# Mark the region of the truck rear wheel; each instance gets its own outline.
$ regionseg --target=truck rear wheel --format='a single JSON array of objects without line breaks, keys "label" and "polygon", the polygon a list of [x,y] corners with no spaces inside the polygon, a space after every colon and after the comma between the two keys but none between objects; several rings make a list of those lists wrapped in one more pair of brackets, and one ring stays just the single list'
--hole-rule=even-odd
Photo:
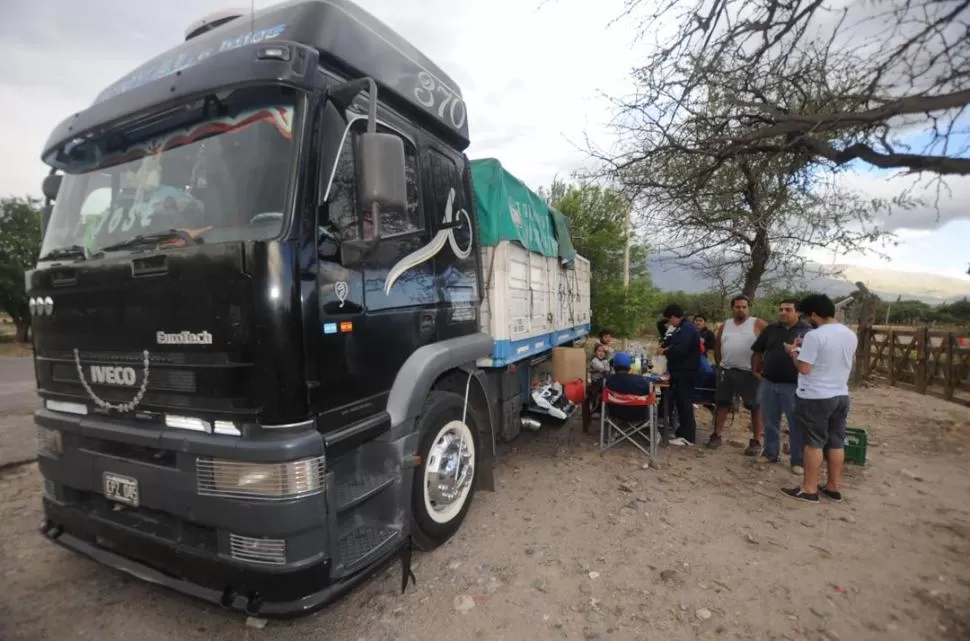
[{"label": "truck rear wheel", "polygon": [[457,531],[467,515],[475,492],[479,450],[477,417],[470,407],[463,422],[464,397],[451,392],[431,391],[416,425],[421,437],[418,453],[421,462],[415,469],[412,500],[412,537],[416,547],[421,550],[434,549],[446,541]]}]

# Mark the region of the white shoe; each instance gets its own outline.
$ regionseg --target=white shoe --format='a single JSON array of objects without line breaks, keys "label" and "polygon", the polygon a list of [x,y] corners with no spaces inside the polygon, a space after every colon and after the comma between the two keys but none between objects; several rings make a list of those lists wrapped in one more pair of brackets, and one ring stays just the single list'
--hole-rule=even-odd
[{"label": "white shoe", "polygon": [[694,444],[682,437],[676,437],[670,440],[669,439],[669,444],[675,446],[691,446]]}]

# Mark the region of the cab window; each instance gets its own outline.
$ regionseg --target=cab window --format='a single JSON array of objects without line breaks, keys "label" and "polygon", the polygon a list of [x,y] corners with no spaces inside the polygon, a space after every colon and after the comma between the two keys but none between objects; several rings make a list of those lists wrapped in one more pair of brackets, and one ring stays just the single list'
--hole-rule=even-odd
[{"label": "cab window", "polygon": [[[328,228],[342,240],[373,240],[373,227],[372,212],[360,206],[357,201],[356,168],[355,152],[359,135],[365,132],[367,124],[364,118],[354,122],[338,158],[328,205]],[[407,195],[407,207],[400,211],[387,210],[381,211],[381,238],[387,238],[420,231],[425,228],[419,201],[417,155],[414,145],[404,138]],[[399,134],[379,124],[378,131],[384,133]]]}]

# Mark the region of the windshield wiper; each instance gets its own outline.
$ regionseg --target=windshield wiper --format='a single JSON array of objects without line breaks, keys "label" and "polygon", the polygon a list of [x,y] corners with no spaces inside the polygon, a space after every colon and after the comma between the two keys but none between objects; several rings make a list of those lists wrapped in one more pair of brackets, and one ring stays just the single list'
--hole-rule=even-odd
[{"label": "windshield wiper", "polygon": [[52,249],[37,260],[44,261],[66,258],[74,258],[85,259],[87,256],[85,248],[79,245],[70,245],[70,246]]},{"label": "windshield wiper", "polygon": [[169,240],[182,240],[188,244],[194,243],[201,244],[205,241],[200,237],[195,237],[186,231],[175,228],[156,233],[143,235],[138,235],[130,239],[113,244],[100,248],[98,253],[138,247],[148,245],[154,245]]}]

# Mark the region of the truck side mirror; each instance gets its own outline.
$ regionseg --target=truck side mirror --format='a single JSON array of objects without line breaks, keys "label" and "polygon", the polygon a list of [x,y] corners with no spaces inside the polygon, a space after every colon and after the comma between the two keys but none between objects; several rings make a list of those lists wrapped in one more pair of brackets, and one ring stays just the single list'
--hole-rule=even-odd
[{"label": "truck side mirror", "polygon": [[380,238],[380,212],[384,210],[405,211],[407,206],[404,145],[401,138],[393,134],[375,133],[368,132],[360,135],[358,140],[357,159],[357,173],[358,201],[363,210],[371,210],[373,218],[372,222],[375,240]]},{"label": "truck side mirror", "polygon": [[63,175],[52,173],[45,177],[42,183],[42,192],[45,197],[46,202],[41,211],[41,236],[45,235],[51,218],[53,207],[51,203],[56,199],[60,188]]},{"label": "truck side mirror", "polygon": [[44,178],[42,185],[42,192],[45,197],[50,200],[56,200],[62,181],[63,175],[52,173]]}]

